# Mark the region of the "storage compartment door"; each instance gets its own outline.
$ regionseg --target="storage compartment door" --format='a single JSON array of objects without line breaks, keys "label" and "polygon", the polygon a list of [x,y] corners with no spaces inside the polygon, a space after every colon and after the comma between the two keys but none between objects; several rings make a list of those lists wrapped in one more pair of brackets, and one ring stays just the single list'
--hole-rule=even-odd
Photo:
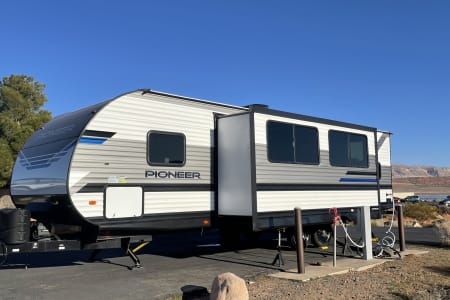
[{"label": "storage compartment door", "polygon": [[142,216],[143,212],[143,191],[142,187],[123,187],[115,186],[113,187],[107,187],[105,193],[105,217],[109,219],[120,218],[129,218],[138,217]]}]

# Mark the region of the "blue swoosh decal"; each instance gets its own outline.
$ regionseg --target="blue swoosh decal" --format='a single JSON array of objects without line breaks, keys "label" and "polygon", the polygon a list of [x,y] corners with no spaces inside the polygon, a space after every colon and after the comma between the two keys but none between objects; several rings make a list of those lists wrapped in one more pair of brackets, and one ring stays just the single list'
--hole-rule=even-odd
[{"label": "blue swoosh decal", "polygon": [[102,144],[107,140],[106,138],[88,137],[83,136],[83,137],[80,138],[79,143],[86,144]]},{"label": "blue swoosh decal", "polygon": [[368,178],[340,178],[339,182],[377,182],[377,180],[376,179]]}]

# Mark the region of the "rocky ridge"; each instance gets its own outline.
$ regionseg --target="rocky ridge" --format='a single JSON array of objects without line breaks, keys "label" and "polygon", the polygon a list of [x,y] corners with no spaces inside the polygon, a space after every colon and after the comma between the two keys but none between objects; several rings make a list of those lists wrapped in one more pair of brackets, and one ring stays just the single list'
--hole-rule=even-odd
[{"label": "rocky ridge", "polygon": [[393,178],[400,178],[423,177],[450,177],[450,167],[423,166],[412,166],[399,164],[395,164],[392,166]]}]

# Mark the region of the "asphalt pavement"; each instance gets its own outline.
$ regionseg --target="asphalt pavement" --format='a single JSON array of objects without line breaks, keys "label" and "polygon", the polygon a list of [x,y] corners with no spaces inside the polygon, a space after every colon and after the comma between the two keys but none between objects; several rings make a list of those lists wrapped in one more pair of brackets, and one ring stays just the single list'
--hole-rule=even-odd
[{"label": "asphalt pavement", "polygon": [[[132,265],[132,261],[122,253],[120,249],[103,250],[94,262],[88,262],[92,251],[78,251],[51,253],[15,254],[8,257],[6,263],[0,269],[0,299],[163,299],[171,295],[180,295],[185,290],[195,287],[210,288],[213,278],[222,272],[232,272],[247,280],[262,274],[270,274],[296,268],[296,252],[283,247],[282,254],[285,264],[281,266],[272,263],[277,254],[275,234],[266,234],[257,245],[243,243],[239,250],[226,250],[222,248],[216,230],[202,234],[198,231],[154,236],[152,243],[140,252],[139,256],[144,268],[131,271],[127,267]],[[417,244],[438,245],[439,238],[432,228],[407,228],[405,233],[407,244]],[[324,250],[308,247],[305,252],[305,264],[311,265],[332,261],[332,249]],[[374,228],[375,234],[381,236],[387,228]],[[358,228],[351,228],[353,238],[358,239]],[[338,259],[347,259],[338,248]],[[338,236],[342,237],[342,232],[338,231]]]}]

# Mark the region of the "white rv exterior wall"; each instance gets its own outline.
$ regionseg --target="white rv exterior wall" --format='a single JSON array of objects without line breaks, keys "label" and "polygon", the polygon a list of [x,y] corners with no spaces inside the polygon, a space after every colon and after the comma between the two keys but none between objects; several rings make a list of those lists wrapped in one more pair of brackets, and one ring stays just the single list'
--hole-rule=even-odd
[{"label": "white rv exterior wall", "polygon": [[[242,108],[236,108],[204,103],[172,97],[167,95],[145,94],[134,92],[120,97],[112,101],[96,114],[87,126],[85,130],[115,132],[114,136],[108,139],[102,144],[77,144],[72,160],[69,178],[69,187],[72,200],[83,217],[100,217],[104,215],[103,208],[103,192],[87,193],[82,189],[91,184],[104,185],[111,181],[120,178],[120,182],[134,185],[157,184],[198,184],[205,185],[212,184],[212,148],[214,144],[214,113],[229,114],[246,110]],[[212,191],[178,192],[165,191],[161,192],[150,192],[146,191],[144,195],[144,214],[179,212],[209,211],[214,210],[214,200]],[[150,166],[147,161],[147,136],[150,130],[183,133],[186,139],[186,162],[184,166],[180,167]],[[189,172],[193,171],[201,173],[200,179],[173,178],[169,179],[155,178],[145,178],[145,170],[182,171]],[[97,200],[97,205],[88,205],[88,200]]]},{"label": "white rv exterior wall", "polygon": [[[85,217],[90,217],[103,216],[104,204],[104,193],[102,192],[100,193],[76,193],[71,196],[72,201],[74,205],[81,214]],[[90,205],[89,202],[94,201],[97,203],[94,205]]]},{"label": "white rv exterior wall", "polygon": [[[390,142],[391,134],[389,133],[378,131],[377,134],[378,159],[381,166],[381,170],[380,185],[385,186],[392,186],[392,180],[391,157],[391,146]],[[392,201],[393,197],[392,192],[392,188],[388,189],[380,189],[380,203],[387,202],[390,198]]]},{"label": "white rv exterior wall", "polygon": [[254,118],[255,122],[255,143],[258,144],[267,145],[266,128],[266,124],[269,120],[301,125],[314,127],[318,128],[319,134],[319,142],[320,150],[327,151],[329,150],[328,141],[328,130],[335,130],[349,132],[358,134],[362,134],[367,136],[369,148],[368,147],[369,155],[375,155],[374,141],[374,137],[373,132],[371,132],[355,129],[332,125],[325,124],[314,122],[300,120],[277,116],[256,113]]},{"label": "white rv exterior wall", "polygon": [[[371,132],[348,128],[318,123],[262,114],[255,114],[255,139],[257,184],[262,183],[278,183],[295,184],[300,183],[304,184],[308,183],[313,184],[339,184],[338,179],[345,176],[345,174],[348,170],[361,171],[376,171],[375,160],[375,155],[374,134]],[[272,163],[268,161],[267,150],[266,123],[270,120],[314,127],[318,129],[319,139],[320,161],[319,165],[277,163]],[[365,135],[367,137],[369,160],[369,168],[359,168],[335,167],[330,165],[329,160],[328,130],[337,130]]]},{"label": "white rv exterior wall", "polygon": [[392,189],[380,189],[380,202],[386,202],[389,200],[387,199],[393,200],[393,194]]},{"label": "white rv exterior wall", "polygon": [[146,192],[144,198],[144,210],[146,214],[171,213],[176,213],[200,211],[210,211],[214,209],[214,192],[188,192],[185,191],[181,192]]},{"label": "white rv exterior wall", "polygon": [[389,133],[385,133],[378,131],[377,134],[378,155],[378,159],[382,166],[391,166],[391,153],[390,148],[391,150],[390,139],[390,135]]},{"label": "white rv exterior wall", "polygon": [[[181,192],[148,192],[144,193],[144,214],[175,213],[202,211],[210,211],[214,209],[214,193],[206,191],[204,192],[192,192],[185,191]],[[72,201],[79,211],[82,211],[84,217],[96,217],[103,216],[104,198],[104,193],[77,193],[72,195]],[[89,201],[95,200],[96,205],[89,205]]]},{"label": "white rv exterior wall", "polygon": [[342,207],[373,206],[378,205],[377,194],[377,190],[372,191],[260,191],[257,193],[258,201],[258,213],[278,211],[292,211],[295,207],[299,207],[303,210],[314,209],[320,209],[338,207]]},{"label": "white rv exterior wall", "polygon": [[[277,116],[255,113],[254,117],[255,129],[256,171],[256,184],[300,184],[323,185],[341,185],[344,189],[346,184],[339,181],[343,177],[351,178],[362,177],[358,175],[346,175],[347,171],[355,171],[376,172],[375,156],[376,152],[374,132],[356,129]],[[257,191],[257,212],[284,211],[291,210],[297,206],[303,209],[320,209],[336,207],[378,206],[378,194],[376,190],[345,190],[329,191],[325,190],[303,191]],[[320,161],[319,165],[272,163],[268,161],[267,146],[266,125],[269,120],[314,127],[318,129],[319,141]],[[331,167],[329,160],[329,153],[328,134],[329,130],[335,130],[365,135],[368,143],[369,168]],[[366,178],[376,179],[375,175]],[[356,186],[359,183],[351,183]],[[374,189],[377,183],[373,183]]]}]

